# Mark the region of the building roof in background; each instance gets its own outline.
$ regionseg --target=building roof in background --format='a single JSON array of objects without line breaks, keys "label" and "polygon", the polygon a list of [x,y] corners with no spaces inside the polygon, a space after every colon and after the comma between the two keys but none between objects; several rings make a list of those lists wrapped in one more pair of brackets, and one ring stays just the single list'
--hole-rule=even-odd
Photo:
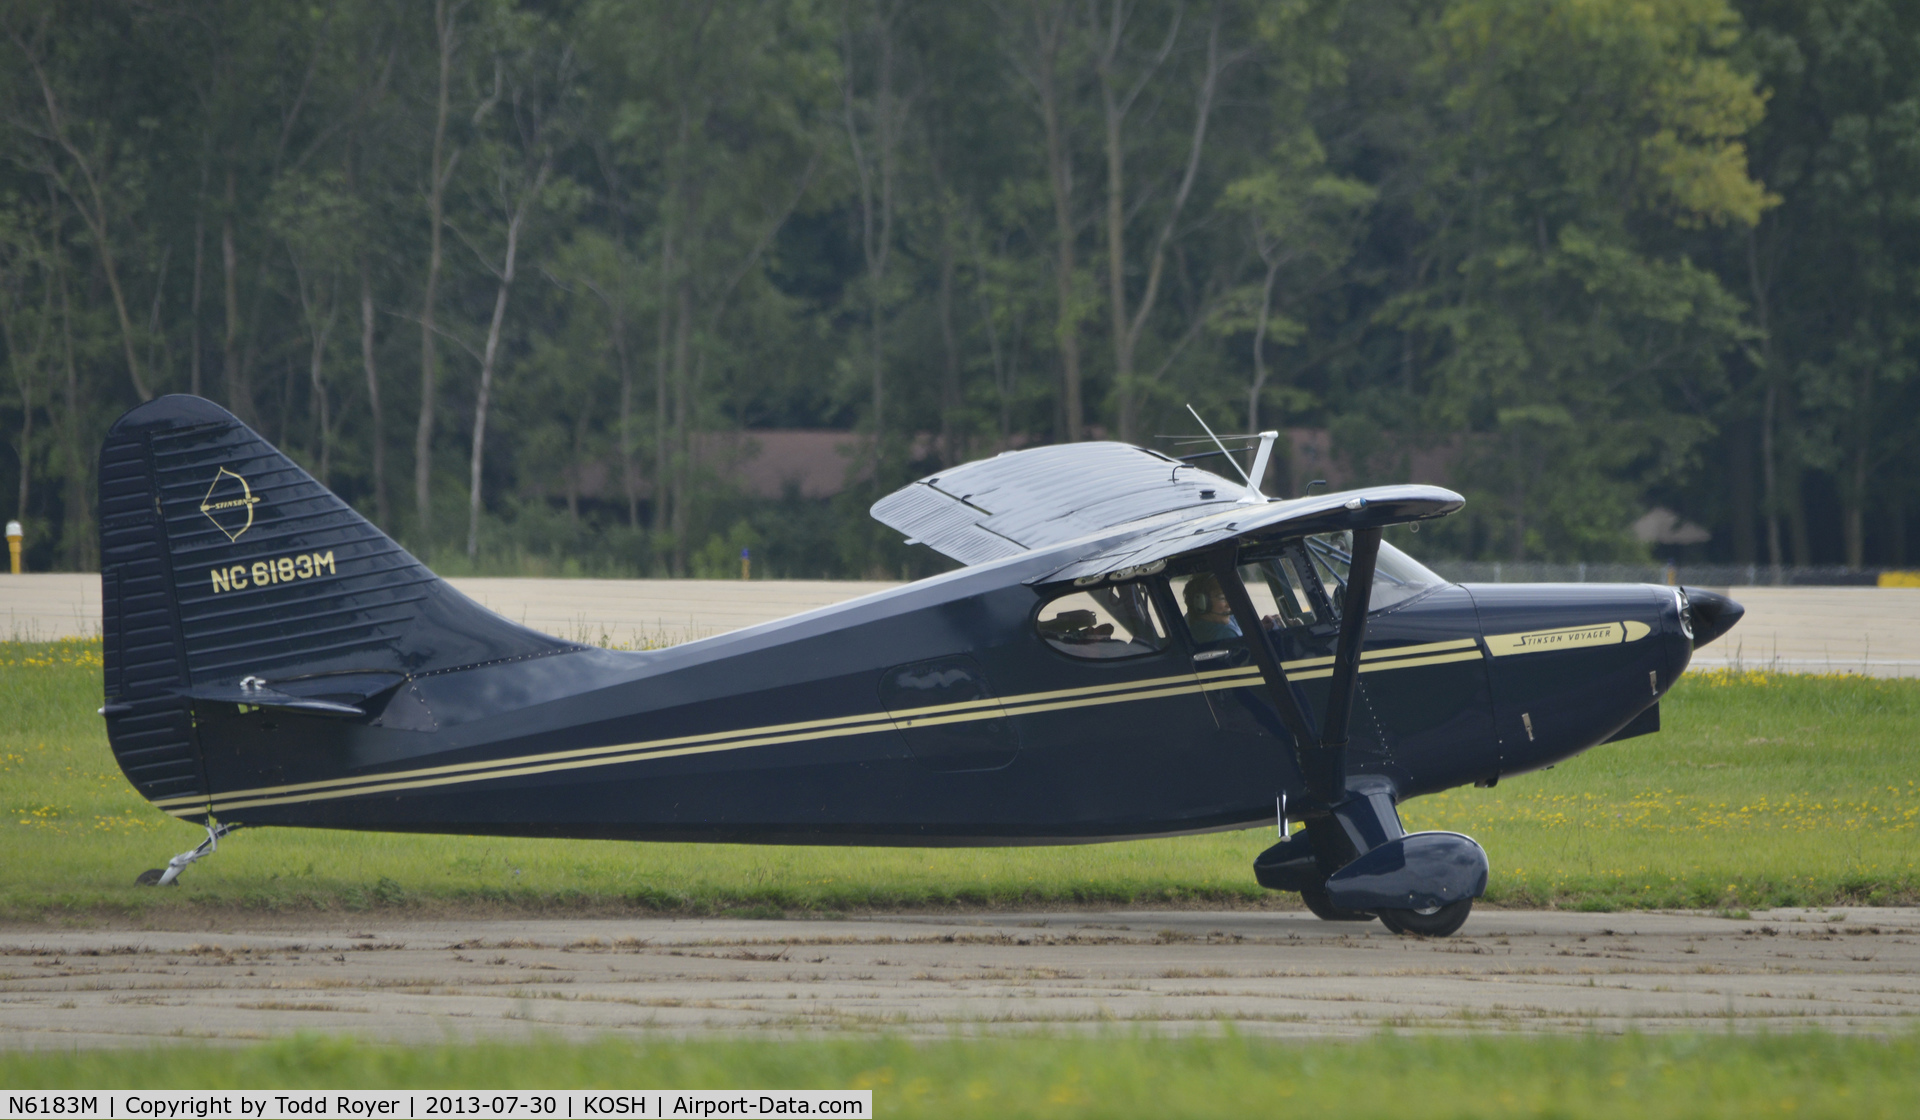
[{"label": "building roof in background", "polygon": [[[793,494],[806,499],[824,499],[840,492],[851,482],[867,477],[871,468],[865,456],[869,438],[858,432],[829,429],[769,429],[696,433],[691,438],[693,459],[696,470],[717,476],[746,497],[778,499]],[[577,496],[590,500],[622,500],[623,495],[618,458],[608,457],[584,463],[577,475]],[[638,462],[637,495],[643,499],[651,497],[650,462]],[[529,487],[533,492],[550,494],[565,489],[564,481],[559,487]]]},{"label": "building roof in background", "polygon": [[731,481],[745,495],[758,498],[778,498],[791,494],[810,499],[828,498],[846,488],[848,483],[869,477],[872,468],[867,456],[871,441],[866,435],[850,431],[811,429],[770,429],[702,434],[695,436],[694,456],[696,463]]},{"label": "building roof in background", "polygon": [[1334,492],[1364,485],[1403,483],[1451,486],[1452,467],[1461,447],[1458,436],[1423,444],[1390,436],[1385,437],[1386,449],[1374,452],[1363,465],[1357,465],[1344,450],[1337,452],[1329,428],[1282,428],[1292,493],[1274,495],[1284,497],[1297,496],[1312,480],[1323,479]]}]

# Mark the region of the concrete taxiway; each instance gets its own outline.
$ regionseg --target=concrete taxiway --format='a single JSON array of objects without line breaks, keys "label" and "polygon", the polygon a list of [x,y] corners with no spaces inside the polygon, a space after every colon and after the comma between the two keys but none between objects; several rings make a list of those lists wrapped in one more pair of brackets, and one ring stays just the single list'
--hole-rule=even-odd
[{"label": "concrete taxiway", "polygon": [[373,916],[187,931],[21,927],[0,930],[0,1048],[94,1048],[175,1042],[238,1043],[310,1031],[414,1043],[489,1038],[876,1032],[929,1035],[1143,1026],[1165,1032],[1236,1030],[1275,1037],[1343,1037],[1393,1029],[1525,1031],[1909,1030],[1920,1011],[1920,909],[1855,909],[1842,911],[1770,911],[1733,919],[1699,914],[1478,911],[1462,933],[1444,941],[1392,936],[1377,924],[1325,924],[1302,912],[1092,912],[874,917],[850,920],[632,919],[395,921]]}]

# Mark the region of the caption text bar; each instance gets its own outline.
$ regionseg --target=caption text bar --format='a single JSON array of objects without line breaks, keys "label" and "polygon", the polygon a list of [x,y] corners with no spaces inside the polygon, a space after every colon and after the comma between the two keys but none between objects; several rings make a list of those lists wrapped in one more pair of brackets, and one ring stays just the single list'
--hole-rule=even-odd
[{"label": "caption text bar", "polygon": [[299,1120],[318,1117],[339,1120],[578,1120],[653,1118],[707,1120],[722,1118],[807,1117],[872,1118],[872,1090],[657,1090],[537,1091],[106,1090],[100,1091],[6,1091],[0,1120],[41,1120],[46,1117],[117,1120]]}]

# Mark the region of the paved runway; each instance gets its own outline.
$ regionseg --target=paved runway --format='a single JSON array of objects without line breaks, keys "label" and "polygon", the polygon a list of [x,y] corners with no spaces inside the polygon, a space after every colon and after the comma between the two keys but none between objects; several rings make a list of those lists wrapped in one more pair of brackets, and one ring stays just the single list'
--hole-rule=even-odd
[{"label": "paved runway", "polygon": [[1394,937],[1377,924],[1325,924],[1302,912],[1092,912],[780,921],[661,919],[407,921],[327,916],[239,930],[182,932],[16,928],[0,931],[0,1047],[48,1049],[148,1045],[189,1039],[231,1044],[315,1030],[412,1043],[553,1036],[881,1032],[919,1035],[1142,1025],[1166,1032],[1235,1030],[1274,1037],[1342,1037],[1393,1029],[1526,1031],[1909,1030],[1920,1012],[1920,909],[1773,911],[1735,919],[1689,914],[1481,911],[1451,940]]},{"label": "paved runway", "polygon": [[[449,581],[488,607],[534,628],[578,641],[657,645],[705,637],[897,586],[893,583],[839,581],[590,580],[476,578]],[[1740,587],[1729,591],[1749,612],[1729,636],[1701,650],[1694,663],[1703,667],[1743,666],[1805,672],[1862,672],[1878,676],[1920,676],[1920,589]],[[0,575],[0,636],[49,638],[98,632],[99,577],[81,574]]]},{"label": "paved runway", "polygon": [[1767,587],[1719,588],[1746,607],[1748,613],[1728,635],[1696,652],[1694,667],[1743,667],[1795,672],[1859,672],[1882,677],[1920,677],[1920,589],[1905,588]]}]

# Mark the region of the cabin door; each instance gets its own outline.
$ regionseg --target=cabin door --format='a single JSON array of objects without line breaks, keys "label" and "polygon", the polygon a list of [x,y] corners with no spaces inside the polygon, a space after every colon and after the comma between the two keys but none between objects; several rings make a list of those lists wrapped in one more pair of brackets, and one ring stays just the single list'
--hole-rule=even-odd
[{"label": "cabin door", "polygon": [[[1296,762],[1295,739],[1282,719],[1253,642],[1267,641],[1277,662],[1314,657],[1323,645],[1330,651],[1333,632],[1324,605],[1313,598],[1319,584],[1300,580],[1290,558],[1237,564],[1232,574],[1239,587],[1223,586],[1220,574],[1203,568],[1175,575],[1168,584],[1190,646],[1190,655],[1224,749],[1265,759],[1276,790],[1292,788],[1301,781]],[[1252,633],[1235,614],[1229,592],[1244,589],[1261,623]],[[1293,689],[1297,706],[1311,713],[1312,698],[1296,684]]]}]

